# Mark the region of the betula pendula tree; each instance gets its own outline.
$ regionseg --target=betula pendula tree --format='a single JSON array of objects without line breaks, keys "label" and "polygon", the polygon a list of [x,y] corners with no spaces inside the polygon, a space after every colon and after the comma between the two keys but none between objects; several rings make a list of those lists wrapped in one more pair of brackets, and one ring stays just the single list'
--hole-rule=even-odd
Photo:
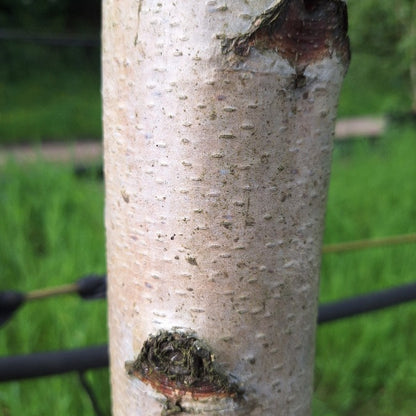
[{"label": "betula pendula tree", "polygon": [[115,416],[187,414],[238,415],[308,415],[310,411],[321,243],[337,100],[349,59],[345,2],[337,0],[266,0],[202,1],[106,0],[103,5],[103,99],[110,347],[113,412]]}]

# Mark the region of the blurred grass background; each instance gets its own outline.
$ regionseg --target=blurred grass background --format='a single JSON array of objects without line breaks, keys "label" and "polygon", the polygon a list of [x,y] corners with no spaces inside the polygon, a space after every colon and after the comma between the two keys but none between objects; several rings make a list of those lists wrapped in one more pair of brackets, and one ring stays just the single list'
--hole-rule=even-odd
[{"label": "blurred grass background", "polygon": [[[52,164],[41,160],[28,164],[18,164],[12,160],[0,169],[0,288],[25,291],[72,282],[88,273],[105,273],[105,250],[103,216],[104,185],[93,176],[76,177],[72,166]],[[416,302],[322,326],[318,328],[314,411],[315,416],[414,416],[416,407],[416,338],[414,332]],[[0,145],[50,140],[101,139],[99,49],[52,46],[0,41]],[[335,144],[324,243],[330,243],[416,232],[416,186],[416,129],[413,123],[391,123],[380,138],[372,140],[354,140]],[[387,2],[379,0],[378,16],[368,5],[373,0],[349,1],[353,58],[343,89],[339,109],[340,117],[406,113],[411,107],[409,79],[404,58],[399,60],[399,34],[395,25],[384,15]],[[94,345],[107,342],[106,305],[104,301],[84,302],[73,296],[29,303],[22,308],[8,324],[1,328],[0,356]],[[321,279],[321,303],[414,281],[416,265],[415,245],[403,245],[339,254],[328,254],[323,257]],[[75,373],[63,376],[0,384],[0,416],[69,414],[88,415],[94,413]],[[10,1],[0,0],[0,24],[19,25],[34,30],[45,30],[45,16],[38,11],[31,17],[8,19],[3,6],[18,7]],[[88,377],[106,414],[110,412],[108,370],[89,371]],[[49,30],[93,30],[83,21],[48,17]],[[53,2],[57,16],[65,11],[62,5],[70,2]],[[370,26],[365,19],[368,12],[372,12]],[[391,53],[391,48],[397,46],[398,53]]]},{"label": "blurred grass background", "polygon": [[91,48],[67,47],[33,44],[14,41],[2,41],[0,45],[0,60],[4,63],[0,69],[0,145],[22,143],[38,143],[42,141],[67,141],[77,139],[101,139],[100,62],[99,50]]}]

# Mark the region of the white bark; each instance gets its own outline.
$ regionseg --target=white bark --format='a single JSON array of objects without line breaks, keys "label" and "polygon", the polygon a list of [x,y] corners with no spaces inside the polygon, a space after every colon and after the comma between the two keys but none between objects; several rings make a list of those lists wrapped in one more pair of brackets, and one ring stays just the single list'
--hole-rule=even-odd
[{"label": "white bark", "polygon": [[197,412],[226,415],[309,415],[312,389],[314,344],[321,243],[336,106],[346,62],[336,48],[308,65],[303,74],[277,52],[253,47],[246,56],[238,56],[232,51],[225,53],[221,41],[248,31],[254,20],[272,5],[270,0],[224,2],[215,0],[168,2],[149,0],[105,0],[104,5],[103,32],[103,79],[109,316],[113,415],[158,415],[170,413],[163,409],[165,398],[150,385],[126,374],[125,362],[136,358],[147,338],[161,330],[193,332],[210,346],[220,367],[245,393],[237,398],[217,398],[195,401],[188,395],[178,399],[182,415]]}]

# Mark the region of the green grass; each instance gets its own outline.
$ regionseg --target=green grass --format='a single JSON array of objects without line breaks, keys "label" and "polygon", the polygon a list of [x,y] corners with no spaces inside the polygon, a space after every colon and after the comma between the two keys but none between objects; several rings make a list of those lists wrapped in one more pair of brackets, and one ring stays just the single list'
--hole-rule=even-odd
[{"label": "green grass", "polygon": [[348,72],[344,81],[339,106],[338,113],[339,117],[346,117],[368,115],[381,115],[395,113],[408,112],[411,106],[410,85],[407,73],[395,68],[395,63],[391,60],[387,60],[383,58],[362,53],[354,53],[354,45],[352,45],[352,56]]},{"label": "green grass", "polygon": [[[416,339],[413,328],[416,317],[416,303],[410,303],[398,307],[321,326],[318,331],[316,370],[316,415],[349,415],[412,416],[416,407],[416,356],[411,352],[416,351]],[[391,128],[377,143],[365,142],[349,143],[349,156],[344,156],[346,150],[338,147],[335,151],[326,222],[325,242],[330,243],[416,232],[416,190],[413,179],[416,174],[416,131],[409,128]],[[324,255],[321,276],[321,302],[330,301],[415,281],[416,260],[414,244],[344,253]]]},{"label": "green grass", "polygon": [[[11,164],[0,172],[0,263],[1,289],[12,289],[26,291],[68,283],[90,273],[105,273],[105,252],[103,222],[103,185],[95,180],[75,178],[71,169],[39,163],[22,167]],[[0,355],[21,354],[40,351],[55,350],[107,343],[106,322],[106,301],[83,302],[76,297],[66,297],[28,303],[18,311],[13,319],[0,329]],[[3,384],[0,390],[0,415],[83,415],[92,414],[90,403],[80,387],[77,374],[58,377]],[[104,407],[109,408],[108,370],[99,370],[88,374]]]},{"label": "green grass", "polygon": [[99,83],[95,74],[85,73],[78,74],[71,72],[63,72],[57,77],[52,76],[52,80],[42,76],[35,84],[32,79],[22,80],[11,88],[0,83],[0,144],[23,142],[38,142],[44,140],[64,140],[89,138],[101,138],[101,113]]},{"label": "green grass", "polygon": [[21,142],[37,142],[41,141],[101,138],[101,109],[99,55],[97,50],[90,51],[77,48],[57,48],[34,45],[7,43],[0,51],[0,60],[10,63],[0,68],[0,145]]}]

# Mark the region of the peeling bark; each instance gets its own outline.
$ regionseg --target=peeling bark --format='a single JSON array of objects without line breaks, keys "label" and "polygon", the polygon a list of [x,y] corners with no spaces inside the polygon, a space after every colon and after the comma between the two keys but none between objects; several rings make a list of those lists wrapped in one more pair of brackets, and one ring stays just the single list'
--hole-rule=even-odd
[{"label": "peeling bark", "polygon": [[339,91],[349,60],[345,4],[341,1],[265,1],[234,1],[227,5],[216,0],[172,2],[109,0],[104,3],[103,32],[103,78],[107,251],[111,372],[114,415],[210,414],[215,415],[308,415],[310,411],[320,255],[334,122]]}]

